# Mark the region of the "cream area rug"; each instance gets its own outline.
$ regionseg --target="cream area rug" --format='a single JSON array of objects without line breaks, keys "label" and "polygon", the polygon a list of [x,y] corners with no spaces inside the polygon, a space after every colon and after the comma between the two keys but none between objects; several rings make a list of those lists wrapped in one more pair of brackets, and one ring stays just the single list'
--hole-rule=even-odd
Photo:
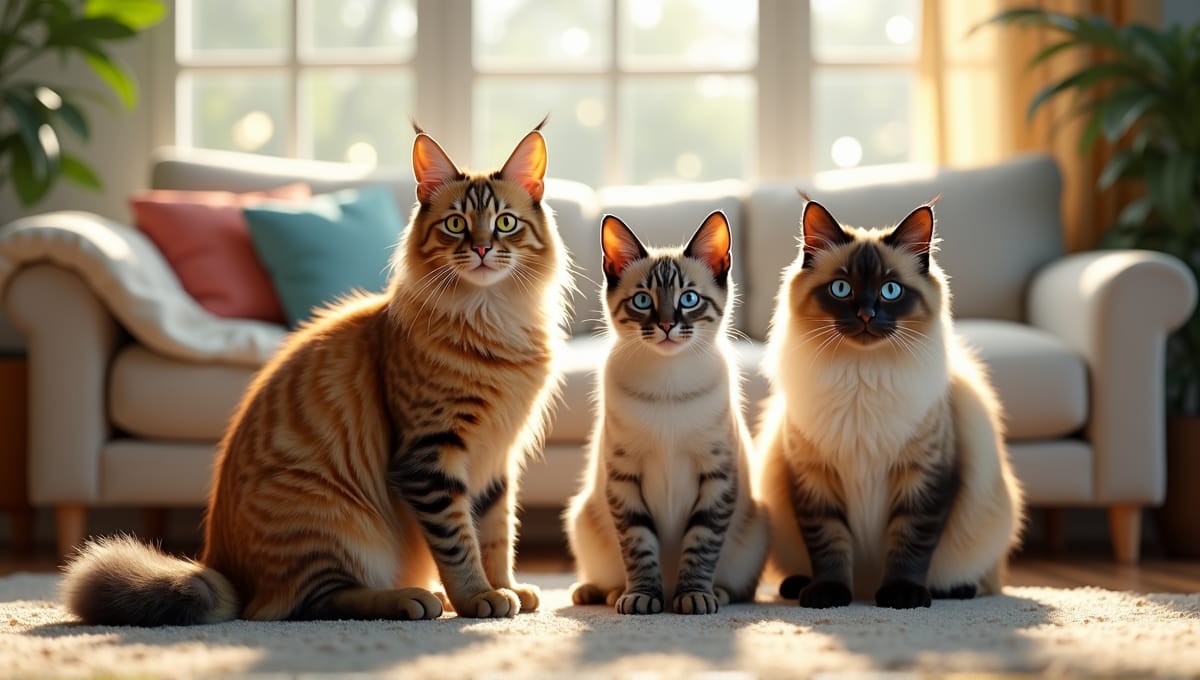
[{"label": "cream area rug", "polygon": [[1200,595],[1144,595],[1095,589],[1011,588],[1002,595],[967,601],[938,601],[929,609],[895,611],[862,604],[831,610],[807,610],[771,599],[765,591],[756,604],[728,606],[712,617],[688,617],[668,614],[624,618],[605,607],[572,607],[568,595],[569,575],[532,575],[529,580],[543,587],[543,609],[508,620],[466,620],[449,615],[435,621],[411,622],[366,621],[261,623],[241,621],[197,627],[146,629],[81,626],[57,602],[55,574],[18,574],[0,579],[0,677],[225,677],[353,674],[413,678],[625,678],[642,680],[669,678],[882,677],[974,673],[1100,676],[1200,676]]}]

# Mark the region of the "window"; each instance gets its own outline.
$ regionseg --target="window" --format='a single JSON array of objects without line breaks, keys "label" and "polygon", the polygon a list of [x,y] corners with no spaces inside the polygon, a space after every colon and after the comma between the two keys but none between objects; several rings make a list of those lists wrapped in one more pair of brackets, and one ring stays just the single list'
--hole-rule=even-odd
[{"label": "window", "polygon": [[803,176],[815,171],[911,161],[919,34],[919,0],[468,0],[177,0],[175,40],[175,144],[407,168],[411,141],[409,118],[414,117],[461,163],[483,168],[501,162],[521,135],[547,114],[552,175],[593,184],[678,182],[753,176]]}]

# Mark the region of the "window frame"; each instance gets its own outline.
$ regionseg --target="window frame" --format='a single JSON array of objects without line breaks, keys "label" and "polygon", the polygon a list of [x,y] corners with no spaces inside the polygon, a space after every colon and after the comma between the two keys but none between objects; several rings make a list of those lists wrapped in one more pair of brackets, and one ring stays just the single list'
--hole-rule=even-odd
[{"label": "window frame", "polygon": [[[818,70],[843,68],[904,69],[918,75],[919,56],[908,62],[887,61],[819,62],[812,52],[810,3],[791,0],[758,0],[758,48],[756,61],[746,69],[623,70],[615,52],[606,70],[586,73],[587,77],[605,78],[612,96],[607,104],[606,124],[613,139],[620,139],[618,111],[620,78],[719,73],[751,76],[756,83],[754,145],[748,177],[742,179],[792,179],[814,176],[811,131],[813,116],[810,106],[813,77]],[[477,77],[535,78],[545,75],[562,75],[562,71],[479,71],[472,57],[472,0],[416,0],[417,24],[415,57],[405,66],[411,69],[415,96],[414,110],[397,119],[397,127],[407,133],[409,115],[436,132],[439,142],[452,157],[476,166],[494,163],[495,159],[473,159],[472,91]],[[348,59],[310,64],[299,59],[297,0],[289,0],[290,37],[285,64],[181,64],[175,50],[180,3],[193,0],[171,1],[170,18],[159,29],[162,39],[154,41],[155,64],[152,69],[151,104],[161,114],[154,116],[153,142],[160,146],[187,146],[187,133],[178,129],[181,74],[241,67],[288,72],[288,137],[285,147],[289,156],[300,157],[300,75],[305,69],[352,68],[393,68],[377,61]],[[620,145],[610,143],[605,160],[605,184],[628,183],[621,175]],[[610,39],[615,50],[618,44],[620,0],[609,0],[613,16]],[[407,159],[385,159],[380,165],[407,168]],[[914,105],[921,97],[914,91]]]}]

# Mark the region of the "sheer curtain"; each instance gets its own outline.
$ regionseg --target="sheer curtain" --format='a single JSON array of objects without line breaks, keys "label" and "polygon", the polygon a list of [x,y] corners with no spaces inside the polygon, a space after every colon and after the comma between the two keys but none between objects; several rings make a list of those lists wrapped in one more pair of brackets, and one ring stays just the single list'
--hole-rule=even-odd
[{"label": "sheer curtain", "polygon": [[1138,21],[1158,25],[1158,1],[1112,0],[972,0],[923,0],[923,33],[920,69],[922,147],[930,163],[965,166],[986,164],[1020,152],[1038,150],[1053,154],[1064,177],[1063,214],[1066,246],[1072,251],[1092,247],[1101,233],[1114,223],[1119,210],[1129,198],[1122,190],[1099,193],[1094,184],[1110,153],[1101,140],[1086,154],[1081,154],[1078,143],[1083,121],[1071,118],[1072,98],[1067,94],[1043,106],[1032,120],[1026,118],[1026,107],[1038,90],[1076,70],[1097,56],[1068,50],[1031,70],[1025,65],[1042,48],[1057,40],[1056,34],[1040,29],[987,25],[971,33],[971,28],[998,12],[1016,7],[1036,6],[1058,12],[1100,14],[1119,24]]}]

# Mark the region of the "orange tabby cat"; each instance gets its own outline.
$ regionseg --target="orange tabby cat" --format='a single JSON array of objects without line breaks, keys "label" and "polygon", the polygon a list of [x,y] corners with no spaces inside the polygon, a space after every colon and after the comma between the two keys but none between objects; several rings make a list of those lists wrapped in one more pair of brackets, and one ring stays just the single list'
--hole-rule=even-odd
[{"label": "orange tabby cat", "polygon": [[461,616],[504,617],[538,608],[537,589],[513,583],[516,483],[526,454],[537,445],[557,381],[551,369],[555,348],[563,339],[567,256],[542,197],[547,158],[543,137],[535,128],[520,143],[500,171],[476,175],[459,169],[432,138],[418,130],[412,154],[419,202],[397,248],[393,278],[386,294],[356,295],[331,307],[294,335],[253,381],[221,444],[207,510],[205,548],[199,563],[169,557],[128,537],[89,542],[67,568],[63,594],[70,609],[87,623],[147,626],[211,622],[230,619],[431,619],[443,614],[443,598],[428,589],[440,579],[449,603]]}]

